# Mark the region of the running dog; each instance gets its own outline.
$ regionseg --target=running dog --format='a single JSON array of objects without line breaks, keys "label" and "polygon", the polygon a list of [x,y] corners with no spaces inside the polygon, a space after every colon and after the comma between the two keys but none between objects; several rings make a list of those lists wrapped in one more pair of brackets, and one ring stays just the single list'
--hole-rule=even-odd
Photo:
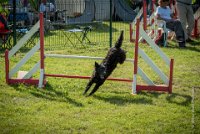
[{"label": "running dog", "polygon": [[93,83],[97,83],[96,84],[93,89],[89,94],[88,96],[90,96],[94,94],[105,81],[111,74],[115,68],[116,68],[118,63],[121,64],[123,64],[126,58],[126,51],[121,48],[122,43],[124,38],[124,31],[121,31],[121,33],[117,42],[116,42],[114,47],[110,48],[110,49],[107,54],[104,60],[99,65],[96,61],[95,64],[95,68],[93,72],[92,76],[88,83],[84,92],[83,95],[85,95],[92,85]]}]

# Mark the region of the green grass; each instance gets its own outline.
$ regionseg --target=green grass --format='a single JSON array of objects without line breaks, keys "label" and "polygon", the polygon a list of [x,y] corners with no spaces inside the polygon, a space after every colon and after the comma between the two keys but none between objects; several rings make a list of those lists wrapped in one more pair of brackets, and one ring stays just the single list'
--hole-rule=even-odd
[{"label": "green grass", "polygon": [[[131,93],[131,83],[127,83],[107,81],[92,97],[86,97],[82,95],[88,80],[55,78],[47,78],[48,83],[43,90],[33,86],[27,86],[22,84],[16,85],[7,85],[5,82],[5,74],[4,55],[1,51],[0,60],[0,133],[88,133],[109,133],[113,134],[120,133],[180,133],[188,134],[193,133],[200,133],[200,52],[200,44],[197,39],[198,43],[194,45],[188,44],[186,49],[179,49],[176,44],[170,41],[170,46],[162,49],[168,57],[174,58],[175,62],[174,69],[173,92],[172,94],[157,92],[141,92],[134,96]],[[94,60],[77,60],[66,59],[46,58],[45,63],[46,69],[46,73],[57,73],[75,75],[75,74],[86,75],[91,75],[94,64]],[[51,53],[85,55],[103,57],[106,55],[109,46],[108,43],[104,45],[95,45],[84,47],[80,46],[74,47],[70,46],[63,50],[48,52]],[[133,67],[131,63],[127,63],[119,65],[112,75],[112,77],[132,78],[132,73]],[[158,55],[153,53],[149,46],[140,44],[141,48],[162,68],[164,72],[168,75],[168,69],[160,59]],[[140,57],[139,62],[140,67],[144,69],[157,85],[162,83],[152,70],[144,62]],[[124,42],[123,47],[127,52],[127,58],[133,58],[133,52],[134,48],[132,43]],[[32,67],[34,63],[38,61],[38,53],[20,70],[26,70]],[[11,66],[15,65],[25,53],[20,52],[11,59]],[[39,77],[38,71],[33,77]],[[137,83],[144,83],[141,79]]]}]

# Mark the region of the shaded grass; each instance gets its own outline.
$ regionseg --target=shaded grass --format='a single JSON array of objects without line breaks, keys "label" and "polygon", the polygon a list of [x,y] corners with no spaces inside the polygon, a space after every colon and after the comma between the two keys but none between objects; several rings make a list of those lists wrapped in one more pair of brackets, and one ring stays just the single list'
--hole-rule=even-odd
[{"label": "shaded grass", "polygon": [[[175,43],[170,41],[170,47],[161,48],[168,56],[174,58],[175,62],[174,70],[173,93],[170,95],[166,93],[148,92],[141,92],[137,95],[133,96],[131,93],[131,83],[125,83],[108,81],[91,97],[86,97],[82,95],[88,80],[53,78],[47,78],[48,83],[43,90],[33,86],[27,86],[22,84],[9,86],[5,82],[5,74],[3,53],[1,53],[0,60],[0,112],[0,129],[1,133],[194,133],[200,133],[200,84],[200,59],[200,45],[196,44],[187,44],[187,49],[179,49]],[[89,60],[78,60],[46,58],[45,63],[46,69],[46,73],[75,74],[91,75],[95,61]],[[94,45],[85,47],[74,47],[70,46],[66,49],[48,52],[49,53],[71,54],[104,57],[108,49],[108,44],[103,45]],[[132,73],[133,67],[131,63],[126,63],[123,65],[119,65],[112,75],[114,77],[132,78]],[[160,59],[158,55],[153,53],[147,45],[140,44],[141,48],[157,63],[159,67],[162,67],[167,76],[168,69]],[[156,83],[163,84],[152,70],[139,58],[139,64]],[[133,57],[133,44],[125,42],[122,47],[128,51],[127,55],[128,59]],[[28,70],[39,58],[37,53],[21,70]],[[11,66],[15,65],[25,54],[21,52],[11,59]],[[192,110],[192,101],[194,98],[194,113]],[[38,71],[33,77],[40,77]],[[194,124],[192,124],[193,113],[194,115]],[[138,83],[144,83],[140,78]],[[192,94],[192,89],[194,89],[194,97]]]}]

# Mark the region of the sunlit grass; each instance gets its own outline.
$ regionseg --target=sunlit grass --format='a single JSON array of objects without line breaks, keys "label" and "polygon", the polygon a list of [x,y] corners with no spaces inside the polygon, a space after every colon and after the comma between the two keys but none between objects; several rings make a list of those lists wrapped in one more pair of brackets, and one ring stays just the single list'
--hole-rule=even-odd
[{"label": "sunlit grass", "polygon": [[[131,93],[132,84],[128,83],[107,81],[92,97],[86,97],[82,95],[88,80],[73,79],[55,78],[47,77],[47,85],[43,90],[36,87],[21,84],[17,85],[7,85],[5,82],[5,69],[3,51],[0,56],[0,109],[0,129],[1,133],[88,133],[173,133],[200,133],[200,78],[200,43],[193,45],[188,43],[186,49],[180,49],[174,42],[170,42],[169,46],[161,49],[165,52],[167,56],[175,59],[173,85],[173,92],[171,95],[166,93],[156,92],[142,92],[134,96]],[[50,58],[45,58],[45,72],[50,73],[91,76],[94,65],[94,60]],[[109,43],[99,45],[97,44],[91,45],[87,44],[84,48],[80,43],[77,47],[69,46],[59,50],[46,51],[46,53],[51,53],[71,55],[80,55],[104,57],[109,49]],[[112,77],[132,78],[133,67],[132,63],[126,63],[122,65],[119,65],[112,75]],[[147,44],[140,44],[140,46],[168,76],[168,69],[158,55],[153,52]],[[140,57],[139,59],[139,66],[157,83],[163,83],[158,77]],[[134,43],[124,42],[123,47],[127,52],[127,58],[133,59],[134,51]],[[29,70],[39,59],[39,53],[36,53],[32,59],[19,70]],[[20,52],[11,59],[11,67],[15,65],[26,53]],[[39,70],[33,77],[39,78]],[[194,113],[192,110],[192,100],[194,100]],[[138,83],[144,83],[140,78]],[[192,119],[194,114],[194,124],[192,124]],[[191,94],[194,89],[194,96]]]}]

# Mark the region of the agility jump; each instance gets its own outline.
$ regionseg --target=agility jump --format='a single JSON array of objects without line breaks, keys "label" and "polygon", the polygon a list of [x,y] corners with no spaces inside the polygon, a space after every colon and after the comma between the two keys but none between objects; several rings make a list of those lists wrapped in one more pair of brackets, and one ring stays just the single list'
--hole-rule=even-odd
[{"label": "agility jump", "polygon": [[[156,7],[155,0],[152,0],[152,1],[151,5],[147,5],[146,1],[144,0],[143,1],[143,10],[140,11],[138,18],[140,18],[141,22],[142,24],[143,22],[143,28],[148,34],[155,42],[161,38],[163,32],[164,34],[165,32],[164,37],[164,42],[163,46],[167,46],[167,35],[169,38],[169,35],[167,34],[169,30],[166,27],[166,25],[164,21],[158,20],[157,19],[155,15]],[[133,42],[135,41],[136,34],[136,30],[134,29],[136,25],[137,18],[136,17],[132,23],[130,23],[130,41]],[[174,10],[173,7],[172,2],[170,2],[170,8]],[[141,37],[139,40],[139,42],[143,41],[144,42],[143,38]],[[151,12],[148,16],[146,11]],[[173,33],[171,36],[171,40],[174,36],[174,35]]]},{"label": "agility jump", "polygon": [[[5,53],[5,63],[6,79],[6,83],[9,84],[22,83],[34,85],[38,85],[39,81],[39,79],[33,79],[31,78],[34,73],[39,69],[42,68],[43,64],[40,63],[40,60],[35,64],[33,68],[26,73],[21,79],[17,78],[13,78],[13,77],[26,62],[38,51],[42,50],[43,44],[44,35],[43,31],[43,14],[40,14],[40,20],[24,35],[10,51],[6,50]],[[11,69],[10,64],[10,60],[19,50],[40,28],[40,40],[16,65]]]},{"label": "agility jump", "polygon": [[[137,21],[136,34],[135,51],[135,55],[133,59],[129,59],[125,60],[128,62],[132,62],[134,64],[133,69],[133,79],[113,78],[108,78],[108,80],[126,82],[132,82],[132,93],[135,94],[139,91],[143,90],[154,91],[162,91],[170,93],[172,93],[172,89],[173,67],[173,59],[170,60],[160,49],[154,42],[147,34],[143,29],[140,23],[139,18]],[[90,76],[73,75],[57,74],[46,74],[45,71],[45,65],[44,63],[45,57],[52,57],[67,58],[90,59],[101,60],[104,58],[98,57],[81,56],[73,55],[68,55],[50,54],[46,54],[45,56],[44,49],[44,30],[43,26],[44,26],[43,14],[41,12],[40,17],[40,21],[31,29],[35,29],[33,31],[31,30],[29,31],[31,32],[24,36],[29,37],[40,28],[40,40],[38,44],[32,48],[22,60],[10,71],[9,70],[9,60],[11,56],[13,56],[22,45],[24,43],[17,43],[17,45],[10,51],[6,50],[5,55],[6,80],[7,84],[23,83],[26,84],[38,85],[38,87],[44,87],[46,83],[46,78],[51,77],[71,78],[82,79],[90,79]],[[159,69],[143,50],[138,47],[139,43],[138,41],[140,36],[144,38],[149,44],[161,57],[166,63],[169,67],[169,78]],[[38,62],[23,78],[19,79],[14,79],[12,78],[13,76],[25,62],[29,60],[31,57],[31,55],[37,51],[41,52],[40,53],[40,58]],[[138,65],[139,60],[138,57],[139,55],[144,59],[147,64],[151,66],[154,71],[158,74],[165,84],[166,85],[155,85],[153,82]],[[139,74],[143,80],[147,83],[146,85],[138,84],[137,83],[137,75]],[[40,70],[40,78],[38,79],[32,79],[31,77],[39,68]]]}]

